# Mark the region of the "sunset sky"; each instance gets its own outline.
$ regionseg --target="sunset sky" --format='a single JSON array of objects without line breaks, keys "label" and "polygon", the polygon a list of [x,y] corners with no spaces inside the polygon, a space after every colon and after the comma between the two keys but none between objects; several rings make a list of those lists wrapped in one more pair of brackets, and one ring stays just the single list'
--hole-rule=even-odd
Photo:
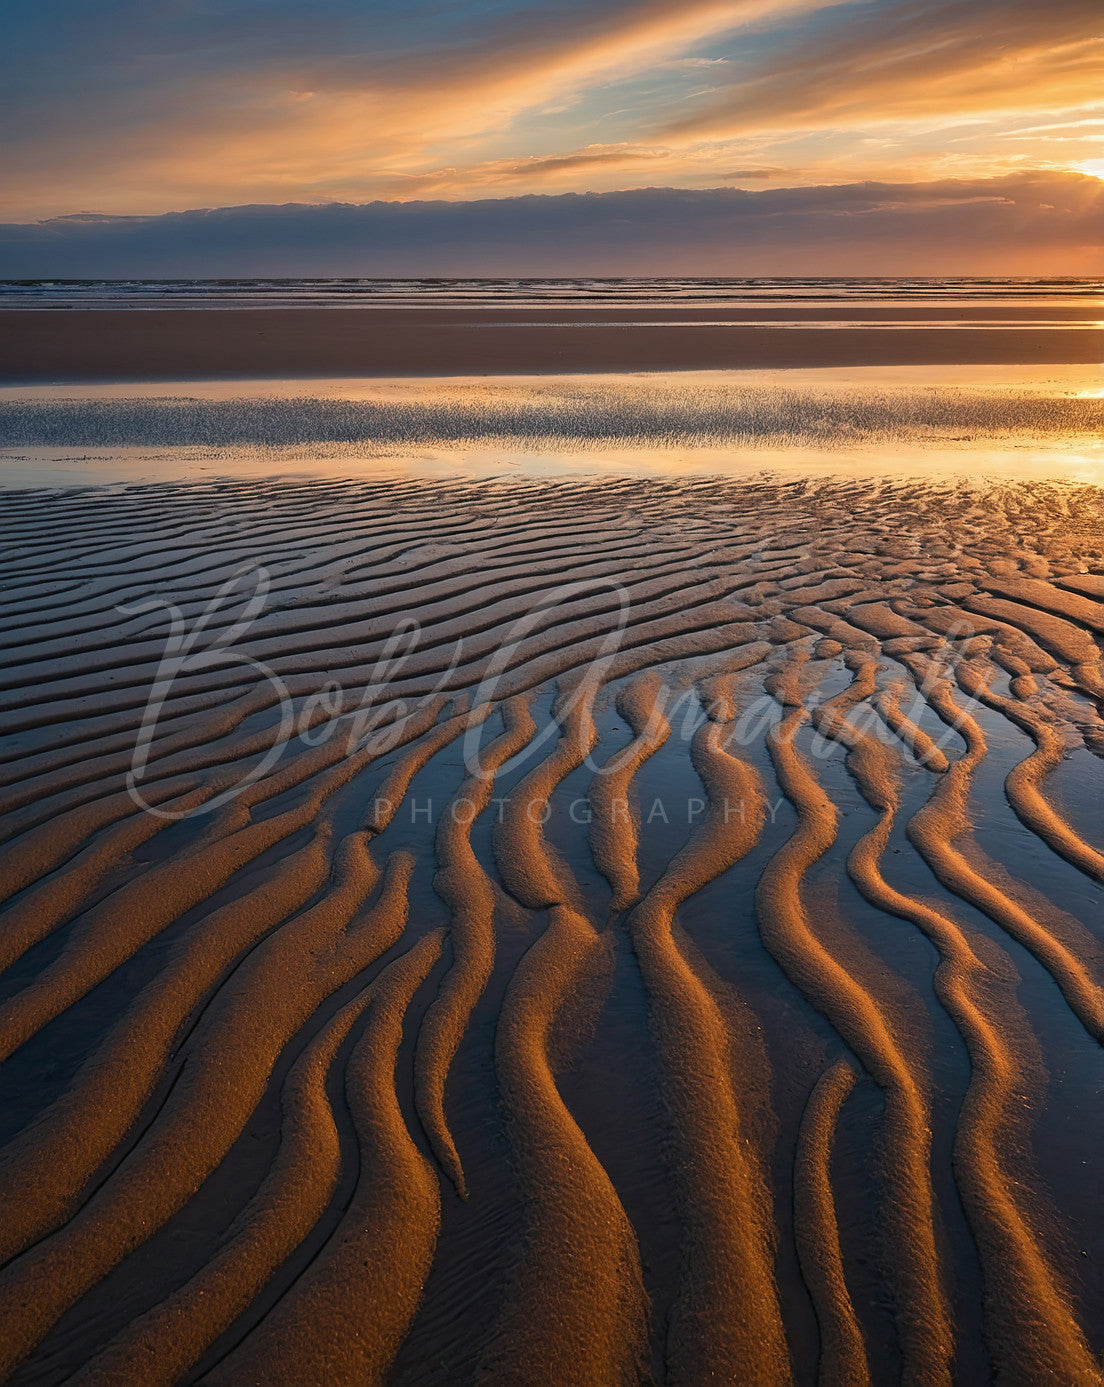
[{"label": "sunset sky", "polygon": [[[1098,0],[686,0],[593,0],[538,4],[520,0],[127,0],[91,5],[85,0],[16,0],[7,10],[0,218],[11,224],[84,213],[133,216],[251,204],[464,201],[647,188],[764,190],[880,184],[959,184],[965,197],[984,179],[1003,189],[1066,171],[1104,175],[1104,32]],[[1082,246],[1067,268],[1083,269],[1091,249]]]}]

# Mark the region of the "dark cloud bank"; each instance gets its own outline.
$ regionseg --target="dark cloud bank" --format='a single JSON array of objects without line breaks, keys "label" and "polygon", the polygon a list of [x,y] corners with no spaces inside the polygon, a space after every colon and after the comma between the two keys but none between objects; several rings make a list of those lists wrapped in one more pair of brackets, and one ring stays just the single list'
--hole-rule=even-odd
[{"label": "dark cloud bank", "polygon": [[652,188],[620,192],[449,202],[245,206],[132,218],[86,214],[0,228],[0,278],[28,278],[358,275],[365,276],[711,274],[1094,274],[1104,268],[1104,181],[1072,173],[1024,174],[995,179],[895,185],[874,183],[761,191]]}]

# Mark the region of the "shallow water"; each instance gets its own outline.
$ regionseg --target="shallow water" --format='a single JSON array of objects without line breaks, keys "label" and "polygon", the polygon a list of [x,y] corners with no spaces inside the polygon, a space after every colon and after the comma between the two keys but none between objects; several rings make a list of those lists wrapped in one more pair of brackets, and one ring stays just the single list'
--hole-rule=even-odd
[{"label": "shallow water", "polygon": [[176,384],[9,387],[0,390],[0,486],[59,486],[236,476],[478,477],[587,474],[748,476],[770,472],[859,477],[967,477],[1085,482],[1104,481],[1104,387],[1098,366],[1064,367],[880,368],[773,371],[717,371],[554,377],[218,382],[191,381]]}]

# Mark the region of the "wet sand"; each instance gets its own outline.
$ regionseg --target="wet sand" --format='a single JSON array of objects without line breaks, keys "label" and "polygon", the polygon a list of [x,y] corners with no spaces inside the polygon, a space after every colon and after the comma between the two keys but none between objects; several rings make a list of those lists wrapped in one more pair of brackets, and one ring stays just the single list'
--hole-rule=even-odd
[{"label": "wet sand", "polygon": [[0,1064],[0,1375],[16,1383],[628,1383],[1101,1382],[1104,1222],[1092,1173],[1104,1135],[1103,1084],[1104,491],[1095,485],[969,480],[601,476],[432,479],[409,473],[5,491],[2,580]]},{"label": "wet sand", "polygon": [[734,368],[1096,362],[1104,355],[1097,308],[1064,305],[1052,308],[1015,308],[1013,324],[993,325],[993,309],[928,307],[823,309],[676,308],[389,309],[373,308],[0,310],[0,382],[201,379],[227,377],[575,372]]}]

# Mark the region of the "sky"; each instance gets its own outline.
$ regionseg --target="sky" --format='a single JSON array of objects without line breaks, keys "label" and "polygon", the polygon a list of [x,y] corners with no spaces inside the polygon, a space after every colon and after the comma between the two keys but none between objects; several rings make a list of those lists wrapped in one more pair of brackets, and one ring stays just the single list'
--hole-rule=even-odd
[{"label": "sky", "polygon": [[[445,244],[429,249],[431,226],[456,238],[460,203],[474,209],[465,226],[499,239],[514,264],[540,260],[535,247],[508,237],[566,223],[577,241],[568,260],[605,259],[604,222],[630,203],[588,204],[577,195],[669,189],[668,199],[636,204],[639,214],[660,204],[673,259],[697,244],[714,260],[724,238],[718,208],[728,207],[732,248],[764,267],[771,258],[763,217],[783,227],[786,190],[792,215],[773,258],[783,261],[819,217],[859,217],[857,202],[868,203],[864,225],[850,227],[856,271],[865,247],[880,246],[899,272],[920,272],[934,250],[917,239],[935,222],[941,273],[980,254],[977,236],[997,236],[990,249],[996,272],[1092,273],[1103,267],[1093,202],[1104,182],[1104,27],[1096,0],[400,0],[7,0],[4,23],[6,56],[0,118],[0,271],[64,273],[67,266],[105,262],[105,244],[171,263],[181,250],[182,214],[222,209],[274,264],[299,240],[302,272],[370,273],[341,239],[350,229],[348,206],[361,207],[361,231],[418,226],[428,273],[447,273]],[[237,261],[237,243],[207,252],[212,274]],[[969,214],[977,200],[1013,202],[1014,215]],[[423,212],[386,213],[377,204],[418,204]],[[721,193],[735,189],[764,198],[724,203]],[[680,239],[671,220],[677,209],[692,219]],[[195,215],[187,225],[211,238],[211,222]],[[840,261],[839,244],[824,251],[824,265]],[[948,198],[956,210],[940,220],[936,205]],[[380,243],[381,264],[403,249]],[[929,219],[917,216],[916,196],[927,200]],[[655,234],[643,259],[663,253]]]}]

